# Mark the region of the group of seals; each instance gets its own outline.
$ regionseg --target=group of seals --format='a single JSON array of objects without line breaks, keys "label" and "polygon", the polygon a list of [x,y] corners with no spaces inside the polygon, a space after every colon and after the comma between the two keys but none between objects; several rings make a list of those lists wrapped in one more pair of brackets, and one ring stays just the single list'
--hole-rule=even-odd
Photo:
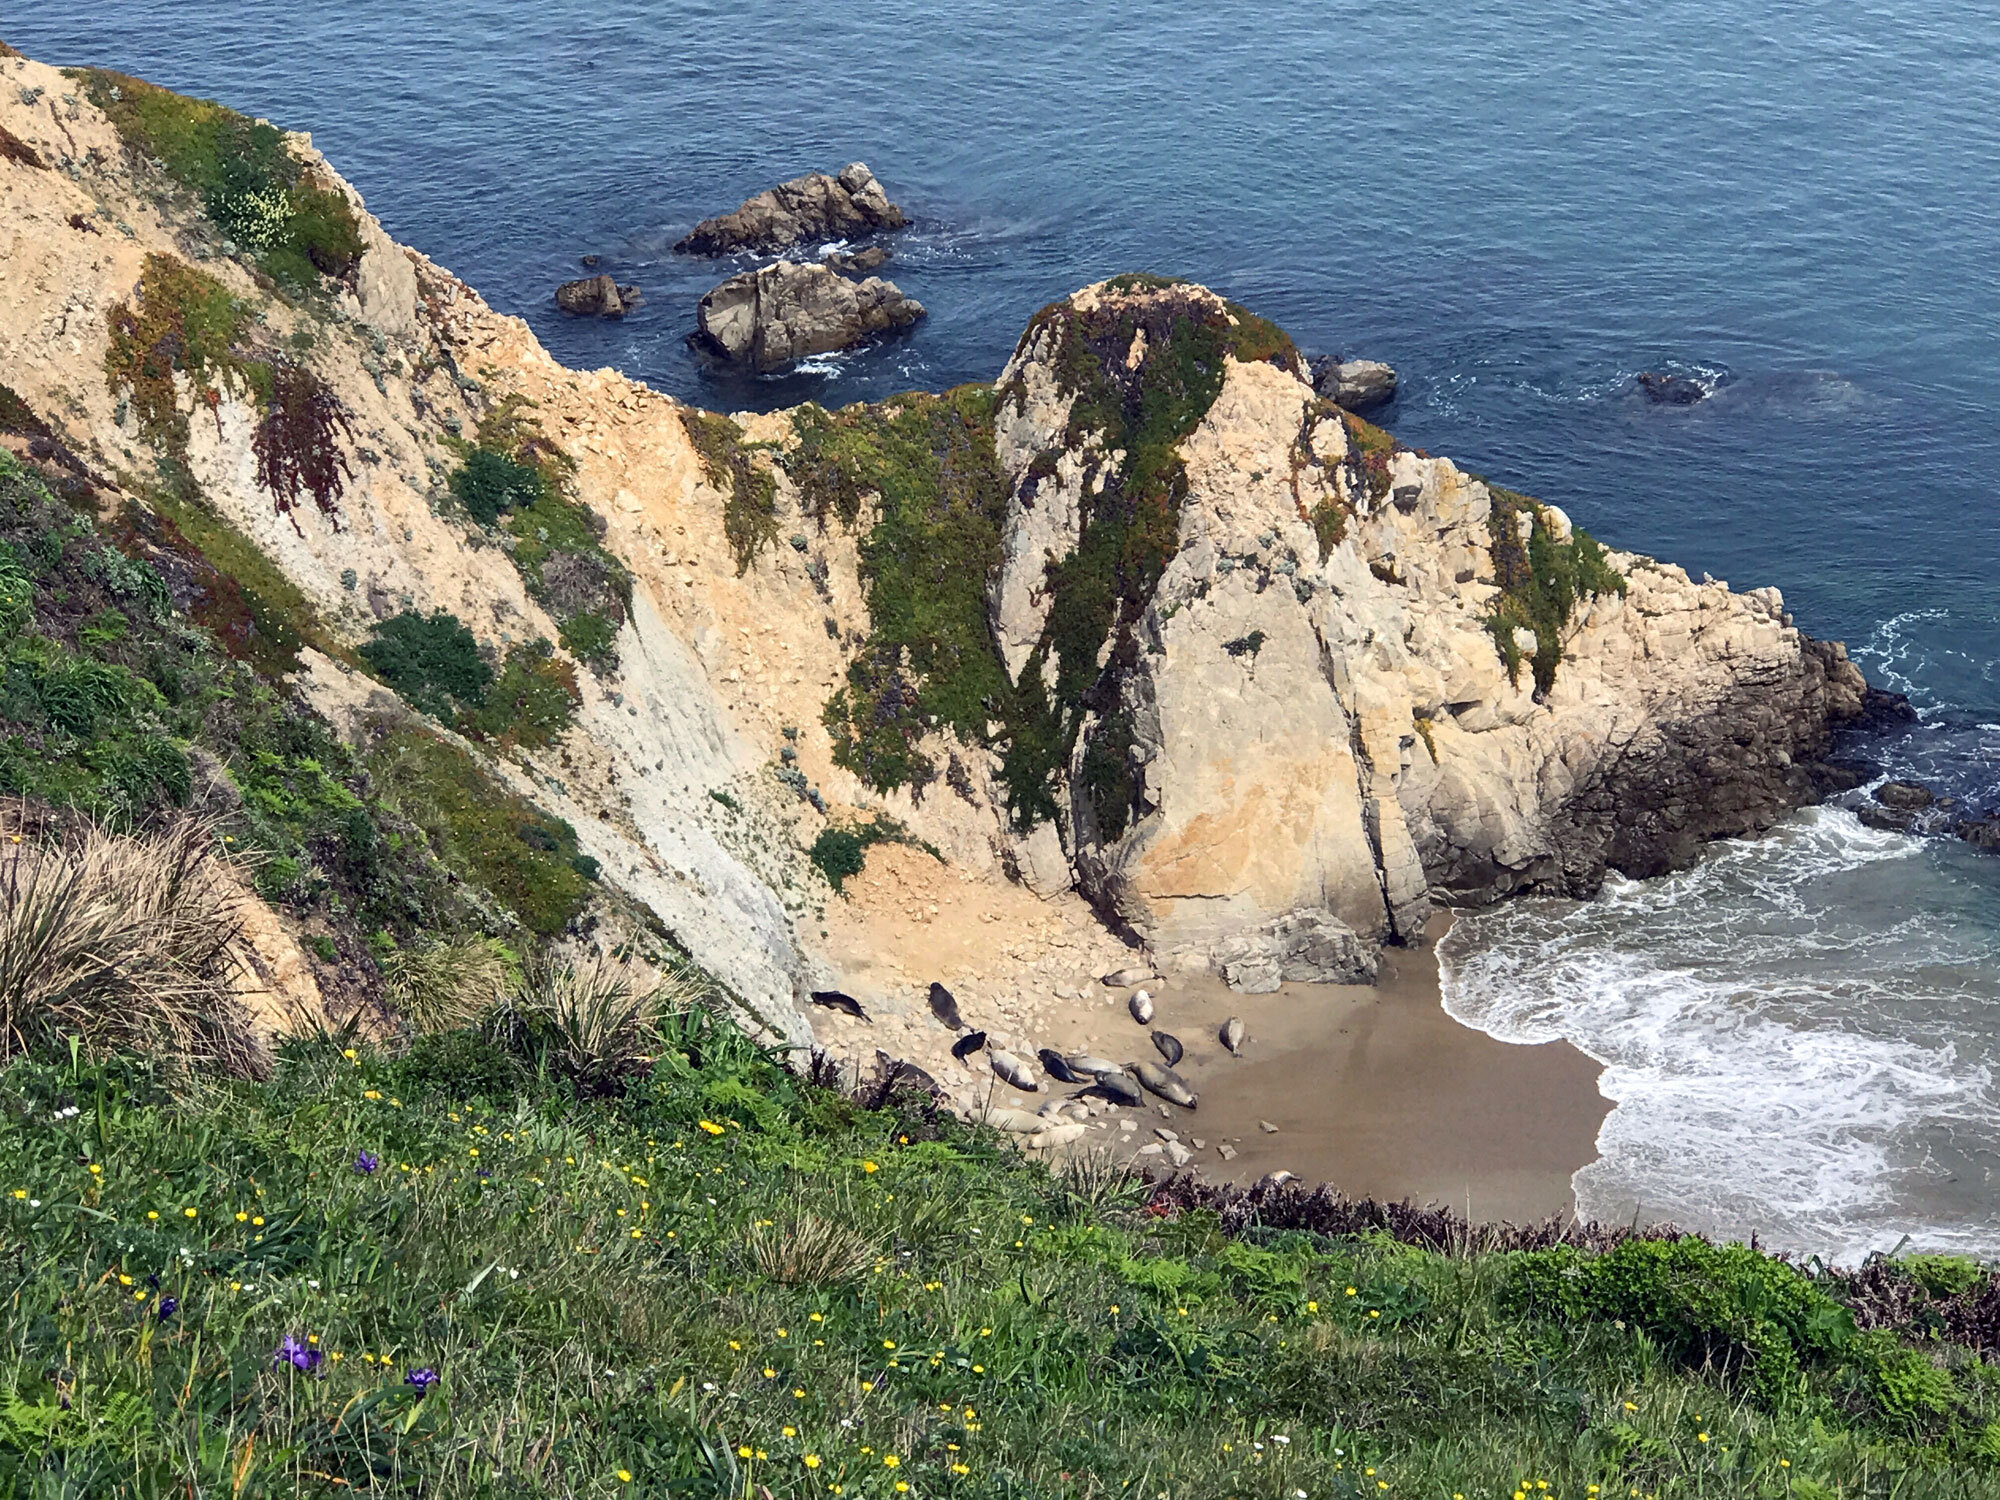
[{"label": "group of seals", "polygon": [[[1167,1066],[1137,1060],[1123,1065],[1085,1053],[1064,1055],[1049,1047],[1038,1048],[1035,1057],[1049,1077],[1129,1108],[1142,1105],[1147,1092],[1190,1112],[1198,1108],[1199,1096],[1174,1069],[1186,1054],[1182,1042],[1170,1032],[1155,1029],[1150,1038]],[[1005,1049],[989,1047],[986,1031],[967,1028],[952,991],[934,980],[928,990],[928,1006],[939,1023],[962,1033],[950,1048],[953,1058],[963,1063],[985,1048],[993,1074],[1011,1086],[1027,1093],[1040,1092],[1040,1080],[1031,1066]],[[856,998],[836,989],[811,992],[812,1002],[868,1022],[868,1013]],[[1149,1026],[1157,1010],[1149,991],[1137,988],[1128,1000],[1128,1010],[1138,1025]],[[1240,1055],[1247,1032],[1241,1019],[1232,1016],[1220,1027],[1219,1040],[1232,1055]],[[937,1086],[920,1067],[879,1054],[885,1068],[893,1068],[896,1076]],[[1150,971],[1127,969],[1103,976],[1108,987],[1152,978]]]}]

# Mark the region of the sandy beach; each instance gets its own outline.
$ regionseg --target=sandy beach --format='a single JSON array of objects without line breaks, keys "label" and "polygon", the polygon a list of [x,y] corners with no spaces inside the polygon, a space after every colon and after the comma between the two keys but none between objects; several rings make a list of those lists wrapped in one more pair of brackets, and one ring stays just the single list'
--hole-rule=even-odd
[{"label": "sandy beach", "polygon": [[[1100,977],[1137,962],[1074,898],[1044,904],[1018,887],[986,882],[909,849],[884,848],[827,915],[844,982],[870,1011],[866,1023],[823,1009],[814,1014],[822,1045],[863,1072],[876,1066],[878,1049],[929,1071],[962,1112],[1039,1110],[1077,1091],[1046,1076],[1035,1051],[1090,1052],[1115,1062],[1160,1061],[1150,1031],[1171,1032],[1186,1050],[1177,1070],[1201,1096],[1193,1113],[1149,1100],[1141,1110],[1096,1103],[1080,1148],[1115,1146],[1158,1168],[1172,1164],[1164,1129],[1193,1155],[1186,1165],[1215,1181],[1245,1184],[1279,1168],[1354,1196],[1442,1203],[1477,1220],[1536,1218],[1572,1209],[1571,1175],[1594,1158],[1597,1132],[1610,1104],[1597,1091],[1598,1064],[1566,1044],[1512,1046],[1460,1024],[1442,1008],[1435,946],[1450,918],[1434,921],[1422,948],[1388,949],[1375,986],[1286,985],[1272,994],[1237,994],[1212,975],[1174,975],[1145,982],[1158,1010],[1150,1027],[1136,1024],[1126,1009],[1132,989],[1105,987]],[[925,996],[933,977],[952,989],[963,1019],[1042,1073],[1042,1089],[1028,1094],[997,1081],[982,1053],[959,1062],[948,1051],[957,1034],[931,1016]],[[1231,1015],[1242,1018],[1248,1034],[1240,1056],[1229,1055],[1217,1033]],[[967,909],[990,912],[982,922],[966,919]]]}]

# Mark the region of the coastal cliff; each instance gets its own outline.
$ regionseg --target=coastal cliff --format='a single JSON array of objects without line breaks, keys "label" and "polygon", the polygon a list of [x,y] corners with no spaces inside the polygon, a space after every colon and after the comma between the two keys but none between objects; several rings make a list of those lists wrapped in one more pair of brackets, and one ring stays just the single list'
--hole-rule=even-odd
[{"label": "coastal cliff", "polygon": [[[0,57],[0,400],[7,443],[164,577],[230,653],[295,694],[361,757],[353,796],[376,797],[417,754],[462,758],[473,804],[520,806],[520,840],[545,861],[509,887],[518,849],[483,874],[486,928],[602,947],[648,933],[712,973],[765,1035],[863,1056],[878,1043],[949,1071],[921,995],[940,976],[1002,1028],[1027,1036],[1051,995],[1133,962],[1219,971],[1240,988],[1369,977],[1380,944],[1415,936],[1432,904],[1595,889],[1609,868],[1644,876],[1686,863],[1704,839],[1756,830],[1819,793],[1832,730],[1861,711],[1867,688],[1842,651],[1796,630],[1774,588],[1744,593],[1593,542],[1558,511],[1418,452],[1318,396],[1284,333],[1200,286],[1136,276],[1092,286],[1038,313],[996,382],[856,407],[729,417],[689,408],[613,371],[573,372],[451,274],[391,240],[311,143],[125,79]],[[373,993],[367,951],[327,940],[275,965],[339,994]],[[495,686],[455,689],[408,664],[457,631]],[[308,881],[269,892],[279,928],[317,933],[342,917]],[[815,1026],[806,996],[836,986],[868,1002],[876,1030]],[[276,187],[218,188],[200,173],[237,140]],[[450,800],[426,785],[401,804],[439,848],[473,830],[417,816]],[[868,881],[834,890],[865,854]]]}]

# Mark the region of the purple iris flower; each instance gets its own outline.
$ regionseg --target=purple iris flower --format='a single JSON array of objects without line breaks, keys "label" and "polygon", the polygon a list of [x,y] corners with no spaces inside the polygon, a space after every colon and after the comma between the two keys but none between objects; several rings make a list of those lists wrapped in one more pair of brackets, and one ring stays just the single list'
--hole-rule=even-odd
[{"label": "purple iris flower", "polygon": [[363,1149],[357,1156],[353,1165],[354,1172],[363,1175],[373,1174],[381,1164],[379,1158],[376,1154]]},{"label": "purple iris flower", "polygon": [[321,1351],[287,1334],[271,1359],[274,1371],[289,1363],[293,1368],[303,1371],[310,1371],[323,1362],[324,1356]]},{"label": "purple iris flower", "polygon": [[169,1295],[161,1298],[158,1304],[157,1313],[159,1320],[163,1322],[174,1315],[177,1311],[180,1304],[176,1297]]},{"label": "purple iris flower", "polygon": [[420,1367],[409,1370],[405,1378],[405,1384],[415,1388],[420,1396],[426,1393],[430,1387],[437,1383],[439,1376],[433,1367]]}]

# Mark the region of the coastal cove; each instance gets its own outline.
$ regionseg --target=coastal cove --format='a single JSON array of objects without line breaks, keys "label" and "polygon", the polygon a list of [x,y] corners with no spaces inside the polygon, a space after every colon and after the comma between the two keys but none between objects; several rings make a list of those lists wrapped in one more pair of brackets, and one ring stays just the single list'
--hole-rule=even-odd
[{"label": "coastal cove", "polygon": [[[1984,270],[1995,227],[1979,183],[1995,153],[1992,59],[1946,46],[1965,13],[1915,23],[1876,9],[1774,37],[1748,12],[1693,23],[1635,9],[1597,20],[1566,6],[1478,9],[1452,27],[1358,10],[1316,35],[1261,5],[1227,24],[1141,7],[1050,23],[976,5],[946,35],[908,6],[843,12],[823,35],[691,5],[668,17],[614,7],[565,32],[503,3],[491,28],[425,5],[392,26],[235,5],[192,45],[175,6],[119,0],[84,15],[30,0],[0,33],[38,59],[106,63],[306,128],[400,239],[448,266],[575,368],[610,367],[705,408],[768,410],[991,379],[1036,308],[1130,265],[1186,273],[1272,318],[1309,349],[1383,355],[1405,374],[1389,430],[1553,504],[1606,540],[1748,587],[1775,584],[1802,628],[1849,644],[1871,678],[1911,694],[1926,722],[1862,752],[1978,806],[1991,805],[2000,753],[1999,537],[1991,522],[2000,312]],[[1867,830],[1838,809],[1797,813],[1768,840],[1718,846],[1682,876],[1613,887],[1595,902],[1510,905],[1466,915],[1443,947],[1443,1011],[1402,1031],[1416,1093],[1454,1088],[1444,1012],[1510,1045],[1461,1057],[1502,1092],[1547,1078],[1557,1139],[1526,1202],[1540,1205],[1603,1086],[1617,1106],[1576,1186],[1584,1214],[1622,1223],[1638,1214],[1851,1261],[1899,1242],[1978,1252],[2000,1250],[2000,862],[1948,844]],[[694,220],[781,176],[861,155],[918,218],[887,271],[932,310],[919,331],[778,378],[719,382],[686,356],[694,300],[720,273],[668,253]],[[1324,1168],[1343,1189],[1459,1196],[1463,1163],[1390,1171],[1338,1114]],[[586,252],[648,293],[641,311],[616,326],[563,319],[547,295]],[[1638,371],[1665,367],[1711,380],[1715,396],[1683,411],[1650,407],[1633,390]],[[835,65],[856,47],[913,55],[894,81]],[[1587,1055],[1540,1074],[1510,1044],[1560,1040]],[[1210,60],[1262,51],[1270,84],[1247,91]],[[775,36],[772,52],[728,40],[693,56],[681,38],[748,29]],[[982,39],[976,79],[948,52],[968,34]],[[1316,1176],[1305,1156],[1271,1145],[1262,1162]],[[1359,1088],[1371,1121],[1396,1120],[1395,1101]],[[1569,62],[1542,60],[1549,37],[1583,38]]]}]

